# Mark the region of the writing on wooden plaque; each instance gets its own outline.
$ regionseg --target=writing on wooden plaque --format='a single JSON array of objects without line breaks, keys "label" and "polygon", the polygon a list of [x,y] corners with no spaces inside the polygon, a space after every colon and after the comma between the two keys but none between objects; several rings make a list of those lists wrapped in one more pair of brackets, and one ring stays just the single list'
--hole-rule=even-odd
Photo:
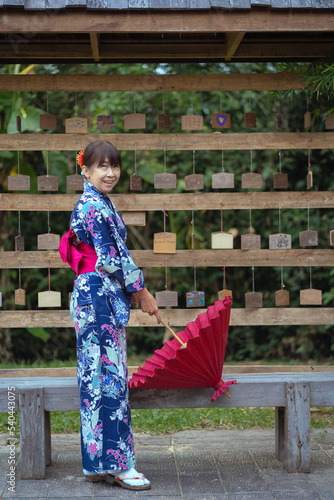
[{"label": "writing on wooden plaque", "polygon": [[244,250],[256,250],[261,248],[261,237],[260,235],[248,233],[249,234],[245,234],[241,235],[241,249]]},{"label": "writing on wooden plaque", "polygon": [[24,251],[25,249],[25,244],[24,237],[21,235],[19,235],[15,237],[15,251]]},{"label": "writing on wooden plaque", "polygon": [[274,174],[273,179],[273,185],[274,189],[287,189],[288,187],[288,175],[287,173],[283,173],[279,172],[281,173]]},{"label": "writing on wooden plaque", "polygon": [[231,128],[231,118],[230,114],[226,113],[216,113],[212,114],[212,127],[215,128]]},{"label": "writing on wooden plaque", "polygon": [[74,174],[67,176],[67,190],[83,190],[84,186],[84,176],[82,175],[77,174]]},{"label": "writing on wooden plaque", "polygon": [[38,241],[37,245],[39,250],[49,250],[58,249],[60,242],[60,235],[56,234],[48,233],[44,233],[46,234],[42,234],[38,235]]},{"label": "writing on wooden plaque", "polygon": [[215,189],[234,188],[234,174],[230,173],[220,172],[222,173],[217,173],[212,175],[212,188]]},{"label": "writing on wooden plaque", "polygon": [[307,230],[299,233],[299,242],[301,247],[306,246],[317,246],[318,244],[318,232],[313,230]]},{"label": "writing on wooden plaque", "polygon": [[334,230],[331,230],[330,233],[330,246],[334,246]]},{"label": "writing on wooden plaque", "polygon": [[130,190],[137,191],[141,191],[142,189],[142,179],[139,175],[135,174],[134,174],[130,176]]},{"label": "writing on wooden plaque", "polygon": [[185,190],[199,190],[204,188],[203,175],[201,174],[190,174],[192,175],[185,176]]},{"label": "writing on wooden plaque", "polygon": [[285,290],[282,289],[275,292],[275,306],[279,307],[280,306],[289,306],[290,302],[289,297],[289,292],[286,290]]},{"label": "writing on wooden plaque", "polygon": [[230,296],[232,297],[232,290],[225,289],[218,291],[218,300],[224,300],[224,298]]},{"label": "writing on wooden plaque", "polygon": [[30,190],[30,176],[19,174],[15,175],[12,175],[8,177],[8,190]]},{"label": "writing on wooden plaque", "polygon": [[26,297],[25,290],[20,288],[15,290],[15,304],[18,305],[25,305],[26,303]]},{"label": "writing on wooden plaque", "polygon": [[146,212],[142,211],[125,211],[127,212],[122,212],[122,218],[125,224],[126,225],[141,226],[145,226],[146,224]]},{"label": "writing on wooden plaque", "polygon": [[289,234],[285,234],[279,233],[277,234],[269,235],[269,249],[291,249],[291,235]]},{"label": "writing on wooden plaque", "polygon": [[228,232],[213,232],[215,233],[211,233],[211,248],[214,249],[233,249],[233,234]]},{"label": "writing on wooden plaque", "polygon": [[245,189],[261,189],[262,187],[262,178],[261,174],[253,173],[244,173],[246,174],[242,174],[242,188]]},{"label": "writing on wooden plaque", "polygon": [[187,293],[186,294],[186,307],[204,307],[205,305],[205,295],[204,291],[192,291]]},{"label": "writing on wooden plaque", "polygon": [[329,114],[327,115],[326,116],[326,129],[334,129],[334,114]]},{"label": "writing on wooden plaque", "polygon": [[98,130],[107,131],[114,131],[115,129],[114,119],[113,116],[107,115],[98,115],[97,118],[97,126]]},{"label": "writing on wooden plaque", "polygon": [[154,188],[157,189],[175,189],[176,187],[176,174],[170,173],[162,173],[160,174],[155,174],[154,177]]},{"label": "writing on wooden plaque", "polygon": [[167,253],[172,254],[176,253],[176,235],[175,233],[167,232],[162,232],[160,233],[155,233],[154,236],[153,249],[153,253]]},{"label": "writing on wooden plaque", "polygon": [[313,289],[312,288],[308,289],[300,290],[300,305],[322,305],[322,291],[317,289]]},{"label": "writing on wooden plaque", "polygon": [[145,129],[146,127],[146,115],[144,114],[137,113],[134,113],[130,114],[124,115],[124,128],[125,130],[134,129]]},{"label": "writing on wooden plaque", "polygon": [[38,190],[41,191],[58,191],[58,177],[56,176],[50,176],[47,175],[43,176],[38,176]]},{"label": "writing on wooden plaque", "polygon": [[87,133],[88,127],[88,123],[86,118],[76,117],[72,118],[70,118],[65,120],[65,133]]},{"label": "writing on wooden plaque", "polygon": [[21,118],[22,117],[18,116],[16,118],[16,130],[19,132],[21,132]]},{"label": "writing on wooden plaque", "polygon": [[263,300],[262,293],[256,292],[249,292],[245,294],[245,307],[248,308],[261,308],[263,304]]},{"label": "writing on wooden plaque", "polygon": [[310,113],[309,111],[304,114],[304,127],[305,129],[310,128],[312,123],[311,116],[311,111]]},{"label": "writing on wooden plaque", "polygon": [[157,129],[168,130],[170,129],[171,123],[170,119],[170,115],[166,114],[158,114],[157,117]]},{"label": "writing on wooden plaque", "polygon": [[255,113],[249,112],[248,113],[244,113],[244,126],[247,128],[256,128],[257,124],[256,123],[256,117]]},{"label": "writing on wooden plaque", "polygon": [[57,128],[57,116],[52,114],[50,114],[46,113],[48,114],[43,114],[39,116],[39,128],[42,129],[49,129],[56,130]]},{"label": "writing on wooden plaque", "polygon": [[169,307],[178,306],[178,296],[177,292],[167,290],[165,291],[159,291],[155,293],[155,296],[158,307]]},{"label": "writing on wooden plaque", "polygon": [[181,118],[181,126],[182,130],[202,130],[203,128],[203,116],[199,115],[191,114],[189,115],[183,115]]}]

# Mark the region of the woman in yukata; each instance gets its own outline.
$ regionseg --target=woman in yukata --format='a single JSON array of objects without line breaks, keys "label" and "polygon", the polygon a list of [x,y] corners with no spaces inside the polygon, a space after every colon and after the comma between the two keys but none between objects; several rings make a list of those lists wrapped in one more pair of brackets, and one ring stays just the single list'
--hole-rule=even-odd
[{"label": "woman in yukata", "polygon": [[124,223],[108,194],[119,181],[121,170],[121,158],[118,149],[107,141],[99,140],[91,143],[77,156],[84,175],[84,192],[76,204],[71,217],[70,230],[62,239],[59,249],[62,257],[77,273],[71,298],[70,310],[77,336],[77,376],[80,393],[81,442],[83,471],[87,481],[104,481],[118,484],[127,489],[139,490],[150,489],[151,485],[144,475],[136,471],[136,467],[128,392],[126,340],[125,327],[128,322],[131,302],[139,304],[143,312],[156,316],[157,322],[161,321],[156,301],[145,287],[142,271],[136,267],[125,244],[127,233]]}]

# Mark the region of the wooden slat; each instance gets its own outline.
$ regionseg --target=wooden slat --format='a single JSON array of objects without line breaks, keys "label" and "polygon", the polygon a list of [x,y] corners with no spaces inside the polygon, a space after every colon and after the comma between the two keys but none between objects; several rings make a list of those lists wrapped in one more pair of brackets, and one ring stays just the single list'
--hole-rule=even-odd
[{"label": "wooden slat", "polygon": [[[232,308],[230,326],[257,326],[302,325],[329,325],[333,324],[334,308],[324,307],[316,307],[312,308],[283,308],[237,309]],[[45,328],[54,327],[60,328],[73,327],[72,319],[68,310],[22,310],[20,311],[1,311],[0,316],[1,326],[4,328],[34,328],[41,327]],[[189,321],[194,321],[199,314],[206,309],[183,309],[165,310],[161,309],[161,318],[172,327],[184,327]],[[128,327],[146,326],[144,327],[163,327],[163,325],[157,325],[156,319],[151,317],[139,310],[132,310]]]},{"label": "wooden slat", "polygon": [[[282,265],[286,267],[301,266],[309,267],[312,257],[312,266],[321,267],[334,267],[334,249],[310,249],[282,250],[237,250],[177,250],[175,254],[156,254],[149,250],[130,250],[131,255],[138,267],[165,268],[167,256],[167,267],[193,267],[194,259],[196,259],[196,267],[219,267],[223,266],[232,267],[249,267],[253,265],[257,267],[277,267]],[[20,264],[21,269],[40,268],[67,268],[71,272],[68,266],[61,259],[58,251],[34,251],[14,252],[0,252],[0,269],[18,269]]]},{"label": "wooden slat", "polygon": [[40,91],[61,92],[78,91],[82,92],[119,91],[133,91],[137,92],[154,91],[163,92],[178,91],[213,91],[234,91],[251,90],[255,91],[272,90],[297,90],[303,88],[302,75],[285,72],[271,74],[207,74],[185,75],[94,75],[87,74],[73,75],[60,74],[52,75],[0,75],[0,85],[1,91],[36,92]]},{"label": "wooden slat", "polygon": [[[100,51],[99,42],[99,34],[95,33],[90,33],[90,41],[92,54],[95,62],[100,60],[100,56],[99,49]],[[78,78],[77,76],[77,80],[79,80]]]},{"label": "wooden slat", "polygon": [[242,31],[244,32],[237,32],[227,33],[226,36],[226,49],[225,60],[228,61],[234,56],[242,40],[246,33],[246,32]]},{"label": "wooden slat", "polygon": [[[103,138],[110,141],[121,151],[134,151],[136,145],[137,150],[151,150],[164,151],[164,144],[167,150],[221,150],[223,140],[225,150],[249,150],[252,143],[252,150],[267,150],[290,149],[297,150],[302,149],[306,151],[311,140],[311,149],[334,149],[334,132],[324,132],[254,133],[227,133],[216,131],[218,132],[199,133],[156,134],[144,133],[103,134]],[[17,143],[19,139],[20,151],[45,151],[47,147],[50,151],[54,150],[61,151],[72,151],[85,148],[90,141],[101,139],[101,134],[5,134],[1,134],[1,150],[17,151]]]}]

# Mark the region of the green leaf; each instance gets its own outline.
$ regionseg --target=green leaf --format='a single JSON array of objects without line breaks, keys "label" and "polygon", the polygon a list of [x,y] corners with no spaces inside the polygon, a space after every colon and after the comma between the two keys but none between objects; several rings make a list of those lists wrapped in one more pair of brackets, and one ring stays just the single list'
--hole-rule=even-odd
[{"label": "green leaf", "polygon": [[28,332],[32,335],[37,338],[39,338],[45,342],[50,338],[50,335],[45,329],[41,328],[27,328]]}]

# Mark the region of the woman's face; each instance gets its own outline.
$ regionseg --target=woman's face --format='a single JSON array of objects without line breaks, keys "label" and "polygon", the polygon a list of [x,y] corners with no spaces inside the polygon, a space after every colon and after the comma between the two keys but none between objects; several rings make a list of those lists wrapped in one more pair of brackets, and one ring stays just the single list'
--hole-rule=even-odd
[{"label": "woman's face", "polygon": [[99,163],[94,165],[89,169],[84,165],[82,169],[88,181],[92,184],[101,192],[106,195],[110,192],[117,183],[120,177],[120,167],[116,165],[111,166],[108,159],[103,160],[105,161],[100,161]]}]

